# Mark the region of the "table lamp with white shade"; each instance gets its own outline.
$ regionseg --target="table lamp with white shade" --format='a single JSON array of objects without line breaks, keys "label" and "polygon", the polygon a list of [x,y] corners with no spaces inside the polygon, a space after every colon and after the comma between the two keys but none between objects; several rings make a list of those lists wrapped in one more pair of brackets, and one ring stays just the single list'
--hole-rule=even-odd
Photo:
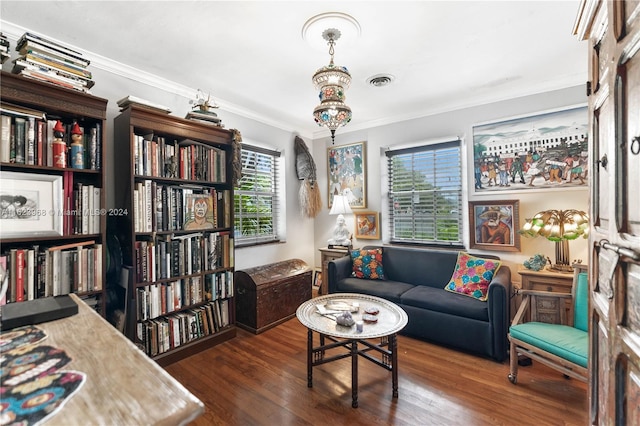
[{"label": "table lamp with white shade", "polygon": [[347,248],[351,246],[351,233],[346,225],[345,214],[351,214],[352,212],[349,202],[346,196],[342,195],[334,195],[331,209],[329,213],[331,215],[337,215],[336,224],[332,237],[328,241],[329,248],[338,246],[347,247]]}]

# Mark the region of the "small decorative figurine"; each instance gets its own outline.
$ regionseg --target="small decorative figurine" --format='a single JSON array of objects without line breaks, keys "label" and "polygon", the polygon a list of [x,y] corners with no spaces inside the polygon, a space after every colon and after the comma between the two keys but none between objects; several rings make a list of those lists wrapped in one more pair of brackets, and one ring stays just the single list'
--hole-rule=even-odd
[{"label": "small decorative figurine", "polygon": [[548,258],[542,254],[537,254],[529,259],[524,261],[523,264],[526,268],[534,271],[538,271],[544,269],[545,265],[549,262]]},{"label": "small decorative figurine", "polygon": [[83,136],[83,132],[79,126],[78,123],[74,123],[71,132],[70,156],[71,167],[75,169],[84,169],[84,153]]},{"label": "small decorative figurine", "polygon": [[65,131],[64,127],[61,121],[57,120],[53,130],[54,139],[53,139],[52,143],[53,167],[65,168],[67,167],[66,158],[66,144],[63,139],[64,139]]}]

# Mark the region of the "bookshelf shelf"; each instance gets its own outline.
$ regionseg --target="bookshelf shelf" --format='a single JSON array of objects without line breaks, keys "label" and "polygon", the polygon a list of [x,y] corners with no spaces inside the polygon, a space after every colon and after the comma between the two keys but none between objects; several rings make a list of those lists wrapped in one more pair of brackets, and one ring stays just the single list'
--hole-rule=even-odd
[{"label": "bookshelf shelf", "polygon": [[[102,315],[106,316],[106,250],[105,167],[105,132],[107,100],[77,91],[38,81],[2,71],[0,81],[2,108],[2,137],[0,141],[0,166],[3,177],[3,195],[21,196],[26,202],[16,210],[16,220],[4,217],[0,223],[0,262],[5,263],[11,277],[7,303],[11,303],[75,292]],[[81,162],[83,168],[67,168],[51,167],[52,157],[53,122],[58,121],[68,130],[75,122],[82,128],[85,153],[89,151],[89,133],[94,130],[92,158],[94,170],[90,168],[89,157],[85,156]],[[54,184],[51,189],[37,189],[37,183],[48,180],[61,182],[61,188]],[[21,118],[25,119],[25,138],[16,130]],[[39,116],[31,120],[23,111],[37,111]],[[71,141],[67,131],[63,140],[68,150]],[[50,223],[54,225],[44,233],[40,226]]]},{"label": "bookshelf shelf", "polygon": [[115,160],[119,167],[115,177],[116,207],[129,213],[120,219],[120,229],[123,234],[123,262],[132,269],[129,287],[129,311],[135,320],[127,333],[129,338],[161,365],[165,365],[234,337],[236,333],[233,276],[233,189],[230,181],[232,131],[173,116],[136,105],[129,105],[114,120]]}]

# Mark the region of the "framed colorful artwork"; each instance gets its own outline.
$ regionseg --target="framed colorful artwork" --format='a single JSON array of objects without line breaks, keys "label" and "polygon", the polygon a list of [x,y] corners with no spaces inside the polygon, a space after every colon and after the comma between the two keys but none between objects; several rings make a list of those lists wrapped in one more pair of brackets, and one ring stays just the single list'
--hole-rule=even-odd
[{"label": "framed colorful artwork", "polygon": [[63,235],[63,201],[63,176],[41,174],[0,171],[0,180],[2,184],[0,188],[0,237],[4,238],[13,237],[30,237],[38,235],[47,236]]},{"label": "framed colorful artwork", "polygon": [[588,117],[586,104],[532,115],[517,117],[500,121],[473,126],[473,169],[475,193],[491,193],[518,190],[548,190],[572,187],[588,188]]},{"label": "framed colorful artwork", "polygon": [[212,195],[207,193],[199,194],[189,193],[185,195],[185,208],[184,215],[185,221],[182,228],[186,230],[211,229],[216,227],[214,207],[214,200]]},{"label": "framed colorful artwork", "polygon": [[355,237],[358,239],[380,239],[380,212],[357,212],[355,215]]},{"label": "framed colorful artwork", "polygon": [[520,251],[519,216],[519,200],[489,200],[487,201],[473,201],[469,202],[469,214],[470,248],[500,251]]},{"label": "framed colorful artwork", "polygon": [[365,142],[358,143],[328,148],[328,207],[331,208],[334,195],[345,195],[349,202],[350,207],[354,209],[361,208],[366,208],[367,204],[366,193],[366,167]]}]

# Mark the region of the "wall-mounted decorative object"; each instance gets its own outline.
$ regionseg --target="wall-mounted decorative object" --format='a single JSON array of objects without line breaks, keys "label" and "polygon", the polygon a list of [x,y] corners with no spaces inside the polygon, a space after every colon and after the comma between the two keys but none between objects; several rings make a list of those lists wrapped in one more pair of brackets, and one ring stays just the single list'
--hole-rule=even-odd
[{"label": "wall-mounted decorative object", "polygon": [[25,237],[37,235],[63,235],[62,224],[63,214],[62,195],[63,197],[62,176],[0,171],[0,179],[3,183],[0,187],[0,237],[4,238],[15,237]]},{"label": "wall-mounted decorative object", "polygon": [[489,200],[487,201],[473,201],[469,203],[470,248],[501,251],[520,251],[519,218],[519,200]]},{"label": "wall-mounted decorative object", "polygon": [[354,209],[361,208],[366,208],[367,204],[366,195],[366,167],[365,142],[354,143],[354,144],[339,146],[328,148],[328,185],[329,189],[328,198],[328,207],[331,208],[333,201],[333,197],[337,195],[343,195],[347,196],[350,207]]},{"label": "wall-mounted decorative object", "polygon": [[355,235],[357,239],[380,239],[380,212],[359,212],[355,214]]},{"label": "wall-mounted decorative object", "polygon": [[522,116],[491,123],[480,124],[473,127],[473,150],[474,184],[476,193],[502,192],[509,190],[545,190],[557,188],[578,187],[588,188],[588,122],[587,107],[582,105],[526,116]]}]

